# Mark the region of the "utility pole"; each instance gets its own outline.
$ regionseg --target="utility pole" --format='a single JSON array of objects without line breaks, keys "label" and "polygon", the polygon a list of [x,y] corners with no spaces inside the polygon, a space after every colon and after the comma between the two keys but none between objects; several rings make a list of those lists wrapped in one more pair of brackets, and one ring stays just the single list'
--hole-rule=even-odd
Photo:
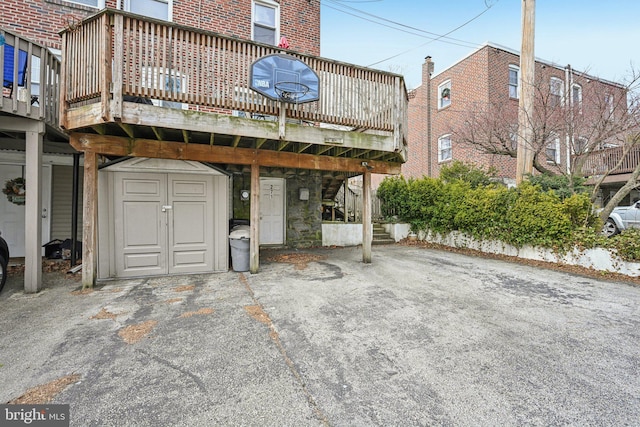
[{"label": "utility pole", "polygon": [[522,0],[522,36],[520,60],[520,88],[521,94],[519,99],[518,126],[517,166],[516,175],[516,184],[520,184],[524,179],[525,175],[533,173],[533,151],[531,145],[533,141],[533,122],[535,89],[535,55],[534,51],[535,15],[535,0]]}]

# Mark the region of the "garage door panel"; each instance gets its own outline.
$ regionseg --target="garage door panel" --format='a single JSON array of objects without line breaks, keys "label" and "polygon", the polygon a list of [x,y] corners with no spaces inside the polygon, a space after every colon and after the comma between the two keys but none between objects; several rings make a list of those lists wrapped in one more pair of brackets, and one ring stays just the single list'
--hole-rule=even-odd
[{"label": "garage door panel", "polygon": [[155,199],[162,198],[162,184],[159,178],[154,179],[126,179],[122,181],[123,190],[123,194],[127,200],[140,200],[141,197],[145,197]]},{"label": "garage door panel", "polygon": [[161,209],[161,204],[154,202],[124,202],[123,211],[123,228],[124,250],[151,246],[159,250],[161,243],[160,238],[162,234],[160,228],[162,225],[162,221],[160,217]]},{"label": "garage door panel", "polygon": [[160,250],[159,252],[155,253],[149,253],[149,252],[138,254],[125,254],[124,259],[125,271],[130,271],[134,270],[138,272],[145,270],[153,270],[157,271],[161,260],[162,254]]},{"label": "garage door panel", "polygon": [[204,266],[206,265],[207,257],[206,251],[174,251],[174,266],[196,266],[194,265]]},{"label": "garage door panel", "polygon": [[173,235],[174,247],[179,247],[183,245],[195,244],[206,245],[206,240],[207,229],[203,230],[203,225],[208,228],[207,219],[207,202],[174,202],[173,207],[174,218],[173,225]]},{"label": "garage door panel", "polygon": [[167,268],[166,247],[166,220],[162,215],[162,206],[166,204],[166,175],[159,174],[116,173],[114,190],[116,261],[116,269],[118,277],[127,277],[143,275],[164,274]]},{"label": "garage door panel", "polygon": [[169,202],[172,206],[172,217],[169,241],[169,273],[190,272],[205,272],[213,270],[213,177],[206,175],[182,175],[177,174],[168,176]]}]

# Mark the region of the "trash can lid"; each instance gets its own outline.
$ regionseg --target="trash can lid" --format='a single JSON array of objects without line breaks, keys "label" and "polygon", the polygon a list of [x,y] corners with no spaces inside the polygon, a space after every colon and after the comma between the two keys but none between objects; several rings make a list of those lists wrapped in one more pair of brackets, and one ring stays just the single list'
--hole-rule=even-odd
[{"label": "trash can lid", "polygon": [[249,230],[239,229],[240,230],[235,230],[230,233],[229,238],[234,239],[249,239],[250,237],[250,232]]},{"label": "trash can lid", "polygon": [[241,230],[245,230],[249,231],[250,230],[250,226],[248,225],[237,225],[233,227],[231,231]]}]

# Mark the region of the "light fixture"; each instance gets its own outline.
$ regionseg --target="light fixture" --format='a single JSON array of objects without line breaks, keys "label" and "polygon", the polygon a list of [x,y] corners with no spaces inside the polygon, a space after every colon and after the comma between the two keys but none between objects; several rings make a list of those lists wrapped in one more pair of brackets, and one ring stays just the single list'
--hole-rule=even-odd
[{"label": "light fixture", "polygon": [[240,199],[241,201],[245,201],[249,200],[250,196],[250,191],[248,190],[240,190]]},{"label": "light fixture", "polygon": [[361,165],[369,170],[372,170],[373,168],[373,166],[369,165],[368,162],[364,161],[361,164]]}]

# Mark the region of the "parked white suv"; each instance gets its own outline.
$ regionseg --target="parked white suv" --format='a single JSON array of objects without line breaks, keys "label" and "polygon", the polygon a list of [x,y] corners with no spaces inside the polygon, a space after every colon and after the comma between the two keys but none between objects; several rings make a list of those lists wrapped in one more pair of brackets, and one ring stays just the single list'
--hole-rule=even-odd
[{"label": "parked white suv", "polygon": [[628,228],[636,227],[640,227],[640,200],[629,206],[618,206],[613,210],[604,225],[602,231],[607,237],[613,236]]}]

